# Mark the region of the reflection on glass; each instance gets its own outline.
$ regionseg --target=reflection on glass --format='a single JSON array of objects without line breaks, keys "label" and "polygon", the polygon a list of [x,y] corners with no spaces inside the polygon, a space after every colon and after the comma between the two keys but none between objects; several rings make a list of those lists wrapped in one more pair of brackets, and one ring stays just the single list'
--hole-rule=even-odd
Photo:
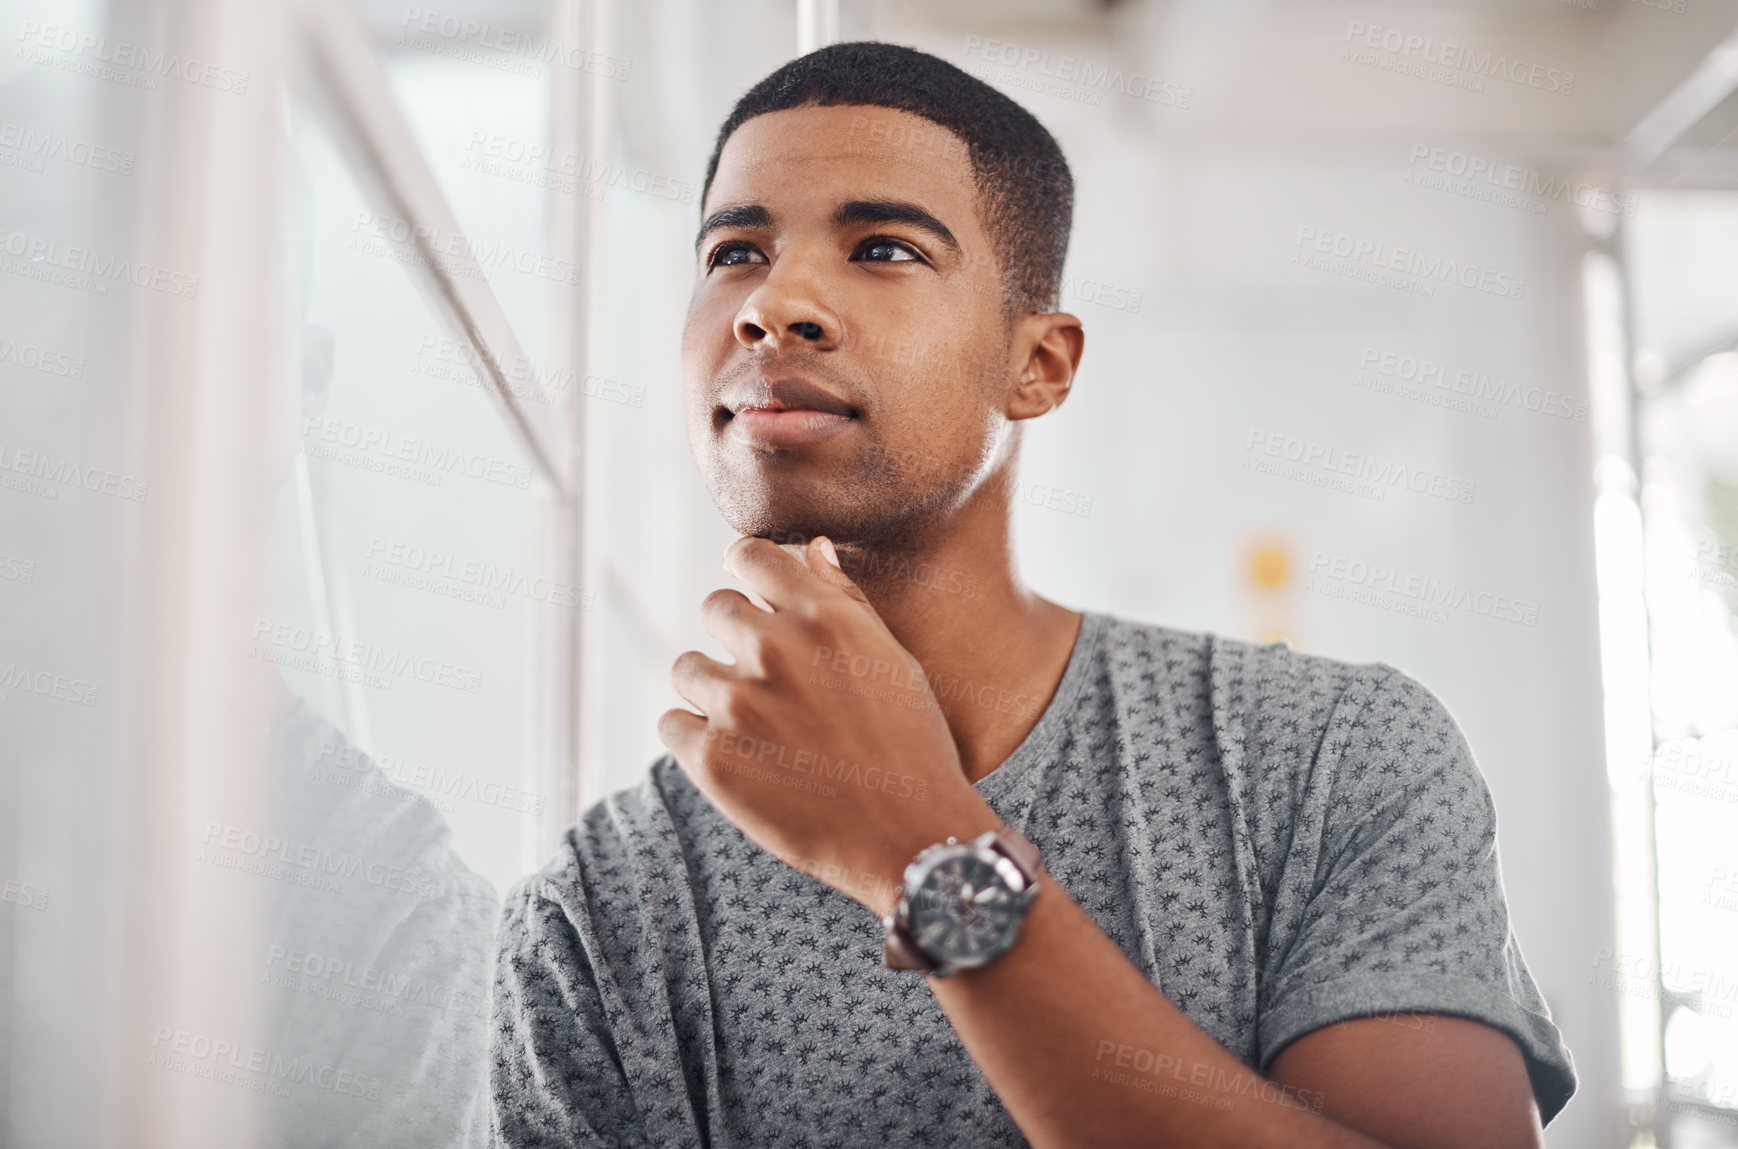
[{"label": "reflection on glass", "polygon": [[487,1141],[486,1020],[498,889],[520,871],[524,839],[543,800],[523,786],[522,667],[529,608],[548,587],[530,574],[531,471],[458,351],[423,306],[390,235],[394,223],[366,203],[314,117],[295,115],[287,262],[296,278],[299,393],[284,398],[295,434],[271,461],[278,483],[271,601],[248,637],[250,673],[260,674],[275,702],[269,740],[274,778],[262,832],[221,842],[240,868],[268,880],[267,941],[259,959],[268,1055],[281,1063],[264,1069],[268,1143],[285,1145],[476,1146]]}]

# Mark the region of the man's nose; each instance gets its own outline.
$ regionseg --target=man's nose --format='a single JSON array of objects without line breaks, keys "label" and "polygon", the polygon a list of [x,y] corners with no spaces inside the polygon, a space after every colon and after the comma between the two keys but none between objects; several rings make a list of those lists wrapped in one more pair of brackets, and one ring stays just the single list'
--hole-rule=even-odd
[{"label": "man's nose", "polygon": [[805,285],[773,272],[745,301],[735,320],[734,333],[740,344],[751,350],[781,350],[802,346],[815,350],[829,350],[838,346],[843,337],[842,323],[833,311],[820,302],[817,294]]}]

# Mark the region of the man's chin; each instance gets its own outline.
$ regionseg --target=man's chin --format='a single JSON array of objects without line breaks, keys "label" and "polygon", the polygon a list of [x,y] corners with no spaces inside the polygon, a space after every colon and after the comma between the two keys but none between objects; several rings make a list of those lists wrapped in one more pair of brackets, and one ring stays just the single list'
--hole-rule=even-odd
[{"label": "man's chin", "polygon": [[780,513],[770,510],[752,514],[726,514],[726,521],[741,535],[766,538],[779,544],[803,544],[816,537],[824,535],[840,543],[855,541],[858,532],[855,526],[830,516],[822,516],[806,513]]},{"label": "man's chin", "polygon": [[798,479],[788,475],[769,481],[765,475],[720,469],[706,476],[708,490],[726,522],[741,535],[767,538],[778,543],[803,543],[821,534],[840,544],[859,543],[875,547],[898,546],[912,529],[925,493],[887,482],[885,476],[853,474]]},{"label": "man's chin", "polygon": [[778,497],[772,492],[736,490],[727,498],[714,491],[714,498],[726,522],[741,535],[767,538],[778,543],[805,543],[816,536],[824,535],[839,542],[853,541],[861,537],[874,520],[874,515],[865,516],[861,509],[819,504],[817,499]]}]

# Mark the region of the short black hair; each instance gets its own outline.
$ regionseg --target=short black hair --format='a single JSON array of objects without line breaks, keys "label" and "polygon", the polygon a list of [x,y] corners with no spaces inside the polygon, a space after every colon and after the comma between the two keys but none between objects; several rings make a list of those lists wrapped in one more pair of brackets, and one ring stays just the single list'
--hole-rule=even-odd
[{"label": "short black hair", "polygon": [[1004,296],[1010,312],[1049,312],[1057,306],[1072,217],[1073,179],[1061,149],[1049,131],[1021,105],[955,65],[920,50],[882,42],[862,41],[829,45],[787,63],[743,94],[721,127],[707,168],[701,200],[703,206],[727,139],[747,120],[767,113],[809,106],[876,106],[907,112],[931,121],[964,142],[977,187],[979,207],[1001,271]]}]

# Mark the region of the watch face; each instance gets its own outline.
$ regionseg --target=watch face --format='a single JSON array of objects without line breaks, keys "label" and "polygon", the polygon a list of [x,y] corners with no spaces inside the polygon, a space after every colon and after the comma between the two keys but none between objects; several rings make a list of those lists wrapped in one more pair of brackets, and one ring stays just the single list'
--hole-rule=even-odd
[{"label": "watch face", "polygon": [[935,960],[962,963],[991,959],[1005,949],[1021,914],[1017,899],[994,865],[973,853],[943,859],[930,869],[910,899],[910,935]]}]

